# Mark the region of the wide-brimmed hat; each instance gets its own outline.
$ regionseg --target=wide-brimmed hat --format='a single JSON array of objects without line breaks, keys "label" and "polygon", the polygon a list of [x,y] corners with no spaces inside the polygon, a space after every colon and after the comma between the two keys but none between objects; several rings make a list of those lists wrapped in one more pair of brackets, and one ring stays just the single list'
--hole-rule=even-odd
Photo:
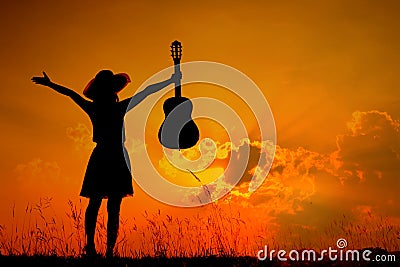
[{"label": "wide-brimmed hat", "polygon": [[100,70],[96,75],[86,86],[83,93],[88,98],[93,100],[94,96],[98,93],[101,93],[97,90],[110,90],[116,94],[120,92],[123,88],[125,88],[130,81],[128,74],[124,73],[119,73],[115,74],[110,70]]}]

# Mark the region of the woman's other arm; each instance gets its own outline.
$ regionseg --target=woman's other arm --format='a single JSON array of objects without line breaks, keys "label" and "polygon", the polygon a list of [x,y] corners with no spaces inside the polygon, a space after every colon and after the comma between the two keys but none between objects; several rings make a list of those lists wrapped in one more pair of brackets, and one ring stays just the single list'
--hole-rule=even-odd
[{"label": "woman's other arm", "polygon": [[32,77],[32,79],[31,79],[35,84],[39,84],[48,87],[61,94],[65,95],[69,97],[84,110],[87,112],[91,103],[91,102],[84,99],[84,98],[74,91],[70,89],[63,86],[57,84],[51,81],[45,72],[43,72],[43,77]]}]

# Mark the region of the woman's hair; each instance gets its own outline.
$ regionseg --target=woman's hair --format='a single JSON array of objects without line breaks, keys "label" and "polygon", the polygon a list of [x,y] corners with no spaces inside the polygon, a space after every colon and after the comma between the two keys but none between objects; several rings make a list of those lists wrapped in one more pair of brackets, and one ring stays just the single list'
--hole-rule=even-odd
[{"label": "woman's hair", "polygon": [[118,94],[130,81],[129,76],[125,73],[121,73],[115,74],[110,70],[100,70],[96,75],[87,85],[84,90],[83,93],[85,96],[92,100],[99,97],[109,97],[115,95],[116,102],[118,99]]}]

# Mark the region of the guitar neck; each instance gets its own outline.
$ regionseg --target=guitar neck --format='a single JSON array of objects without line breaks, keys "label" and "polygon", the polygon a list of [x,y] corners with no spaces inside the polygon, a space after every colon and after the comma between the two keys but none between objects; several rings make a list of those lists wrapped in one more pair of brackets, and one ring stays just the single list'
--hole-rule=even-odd
[{"label": "guitar neck", "polygon": [[[175,74],[180,73],[180,62],[182,54],[182,46],[180,42],[176,40],[171,44],[171,55],[174,62],[174,70]],[[175,82],[175,97],[181,97],[181,83],[180,78],[179,80]]]},{"label": "guitar neck", "polygon": [[[181,82],[179,79],[176,83],[175,81],[175,97],[181,97]],[[180,61],[174,61],[174,69],[175,73],[179,73],[180,71]]]}]

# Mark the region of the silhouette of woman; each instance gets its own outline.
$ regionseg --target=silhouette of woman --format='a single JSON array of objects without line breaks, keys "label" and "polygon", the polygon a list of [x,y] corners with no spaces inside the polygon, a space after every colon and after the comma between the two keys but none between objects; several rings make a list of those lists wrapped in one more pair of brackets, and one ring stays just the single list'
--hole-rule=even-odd
[{"label": "silhouette of woman", "polygon": [[97,255],[94,240],[97,218],[102,199],[107,199],[108,220],[107,225],[107,244],[106,257],[112,257],[118,234],[120,206],[124,197],[133,195],[132,179],[130,168],[127,164],[128,155],[124,145],[125,137],[123,123],[125,113],[137,105],[149,95],[158,91],[181,78],[181,73],[173,74],[170,79],[148,86],[142,91],[127,99],[120,101],[117,94],[130,82],[129,76],[123,73],[115,74],[109,70],[101,70],[88,84],[82,94],[92,101],[87,100],[74,91],[51,81],[44,71],[42,77],[33,77],[32,82],[49,87],[61,94],[68,96],[88,114],[93,126],[93,141],[97,144],[90,157],[79,196],[90,198],[85,214],[85,229],[87,241],[85,248],[86,255],[91,256]]}]

